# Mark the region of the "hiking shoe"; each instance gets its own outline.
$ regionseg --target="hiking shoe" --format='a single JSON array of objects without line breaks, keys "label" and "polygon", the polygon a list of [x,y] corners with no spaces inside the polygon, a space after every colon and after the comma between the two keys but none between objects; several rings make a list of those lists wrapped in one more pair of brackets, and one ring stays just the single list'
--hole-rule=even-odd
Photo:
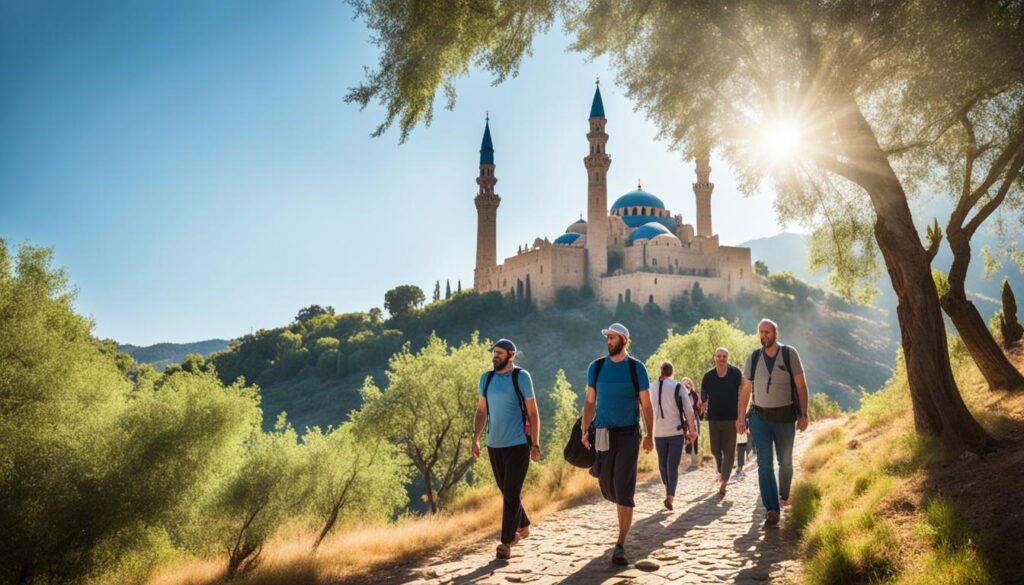
[{"label": "hiking shoe", "polygon": [[511,549],[510,545],[502,543],[497,546],[496,551],[496,558],[502,560],[506,560],[510,558],[511,554]]},{"label": "hiking shoe", "polygon": [[778,525],[780,519],[780,515],[778,511],[773,510],[769,510],[766,515],[766,519],[765,522],[766,526],[774,527]]},{"label": "hiking shoe", "polygon": [[614,549],[612,557],[612,564],[624,566],[628,564],[628,561],[626,557],[625,550],[623,546],[617,544]]}]

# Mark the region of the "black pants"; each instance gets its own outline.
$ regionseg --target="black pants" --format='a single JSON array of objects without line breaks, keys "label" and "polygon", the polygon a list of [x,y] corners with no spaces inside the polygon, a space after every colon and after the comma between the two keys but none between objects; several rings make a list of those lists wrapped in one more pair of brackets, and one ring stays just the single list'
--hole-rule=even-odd
[{"label": "black pants", "polygon": [[526,444],[503,448],[494,448],[488,447],[489,457],[494,477],[503,496],[503,506],[501,536],[501,543],[510,544],[514,541],[518,529],[529,526],[530,522],[521,502],[521,493],[528,469],[530,458],[530,447]]},{"label": "black pants", "polygon": [[595,464],[590,473],[597,475],[601,492],[604,498],[619,505],[632,508],[636,506],[634,500],[638,467],[638,460],[641,438],[638,426],[609,428],[609,451],[596,452]]}]

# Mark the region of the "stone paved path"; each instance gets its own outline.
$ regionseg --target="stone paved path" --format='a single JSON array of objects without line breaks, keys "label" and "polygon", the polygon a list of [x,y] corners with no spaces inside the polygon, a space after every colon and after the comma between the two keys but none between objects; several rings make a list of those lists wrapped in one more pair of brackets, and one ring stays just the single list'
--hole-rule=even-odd
[{"label": "stone paved path", "polygon": [[[745,478],[732,480],[725,500],[718,500],[715,473],[709,469],[681,472],[674,512],[663,508],[664,491],[657,476],[637,486],[635,520],[625,546],[631,565],[621,567],[610,564],[610,554],[616,538],[614,505],[599,498],[593,501],[543,517],[531,527],[531,536],[513,548],[513,558],[507,562],[494,559],[497,534],[489,535],[466,555],[466,542],[441,551],[392,581],[406,583],[475,583],[486,584],[533,583],[538,585],[553,583],[582,584],[743,583],[788,582],[795,580],[799,565],[794,559],[793,545],[779,529],[763,529],[764,510],[759,501],[755,464],[748,460]],[[794,457],[799,478],[799,458],[814,434],[827,427],[828,422],[798,434]]]}]

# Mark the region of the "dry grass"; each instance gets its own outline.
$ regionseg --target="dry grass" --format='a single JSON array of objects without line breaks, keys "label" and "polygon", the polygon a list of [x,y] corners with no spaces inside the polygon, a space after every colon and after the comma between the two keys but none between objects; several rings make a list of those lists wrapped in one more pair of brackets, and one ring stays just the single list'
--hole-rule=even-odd
[{"label": "dry grass", "polygon": [[[310,552],[316,533],[303,531],[286,532],[268,543],[262,563],[243,581],[248,584],[269,585],[299,583],[322,584],[343,582],[376,571],[412,562],[447,545],[498,531],[496,519],[501,517],[501,499],[495,487],[487,486],[466,494],[447,512],[434,516],[408,516],[394,523],[368,526],[349,526],[328,537],[315,555]],[[559,481],[555,472],[546,469],[535,486],[524,494],[524,505],[534,520],[598,493],[596,481],[583,470],[565,468]],[[147,582],[151,585],[209,585],[223,580],[225,559],[218,558],[190,559],[159,571]]]}]

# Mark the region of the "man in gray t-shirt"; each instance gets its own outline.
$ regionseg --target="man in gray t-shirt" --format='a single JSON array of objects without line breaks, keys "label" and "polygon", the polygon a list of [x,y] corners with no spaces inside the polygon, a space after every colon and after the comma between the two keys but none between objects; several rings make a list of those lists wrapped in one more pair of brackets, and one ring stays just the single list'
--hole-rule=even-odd
[{"label": "man in gray t-shirt", "polygon": [[[796,430],[804,431],[807,427],[808,392],[802,363],[795,348],[777,343],[778,327],[772,320],[764,319],[757,326],[762,347],[751,354],[745,363],[739,401],[739,413],[745,412],[752,399],[752,411],[749,418],[749,429],[757,454],[759,487],[763,504],[767,510],[766,525],[773,526],[779,523],[781,507],[787,504],[793,475],[792,456]],[[740,417],[736,424],[738,433],[747,432],[747,421]],[[776,479],[773,462],[773,447],[779,462],[778,483]]]}]

